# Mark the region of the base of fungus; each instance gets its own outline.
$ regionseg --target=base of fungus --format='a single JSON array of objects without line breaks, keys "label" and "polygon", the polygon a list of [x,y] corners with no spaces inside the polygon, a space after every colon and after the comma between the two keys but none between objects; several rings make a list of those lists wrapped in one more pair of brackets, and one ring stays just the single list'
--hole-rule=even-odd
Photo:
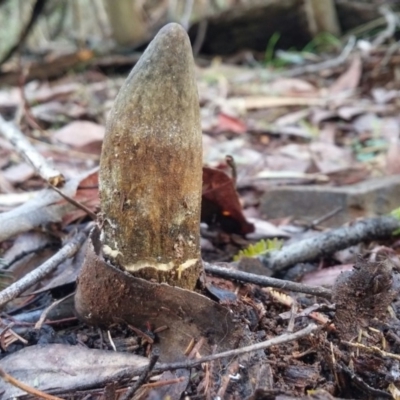
[{"label": "base of fungus", "polygon": [[153,268],[160,271],[166,272],[175,269],[178,271],[182,272],[188,268],[196,265],[200,261],[197,259],[190,259],[182,263],[177,266],[174,262],[164,263],[155,263],[147,260],[139,261],[135,263],[124,266],[124,269],[129,272],[136,272],[144,268]]},{"label": "base of fungus", "polygon": [[185,358],[184,352],[191,339],[197,340],[201,337],[207,337],[208,343],[202,350],[202,355],[210,352],[210,345],[218,343],[220,350],[235,348],[241,336],[243,328],[234,321],[234,313],[229,309],[198,293],[163,283],[157,283],[135,277],[129,273],[116,268],[104,260],[101,250],[102,244],[99,238],[101,230],[97,227],[91,232],[85,258],[79,278],[75,298],[75,308],[81,319],[90,324],[97,325],[105,328],[116,323],[125,323],[133,325],[139,329],[144,328],[149,324],[154,328],[167,325],[168,329],[158,334],[158,338],[162,361],[171,362]]},{"label": "base of fungus", "polygon": [[[123,270],[133,274],[141,278],[150,280],[154,279],[159,282],[173,283],[174,287],[176,285],[184,287],[189,281],[189,287],[195,287],[197,278],[198,271],[203,269],[202,266],[201,259],[192,258],[178,264],[172,261],[168,263],[160,263],[153,260],[141,260],[128,265],[119,265],[116,261],[117,256],[122,254],[120,251],[111,249],[108,245],[102,245],[102,253],[111,264]],[[102,234],[100,234],[100,242],[102,239]]]}]

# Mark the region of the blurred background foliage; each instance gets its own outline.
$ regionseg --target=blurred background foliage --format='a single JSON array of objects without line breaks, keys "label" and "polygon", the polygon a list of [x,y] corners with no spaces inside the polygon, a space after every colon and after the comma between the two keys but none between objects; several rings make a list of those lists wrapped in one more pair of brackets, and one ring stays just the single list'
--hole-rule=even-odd
[{"label": "blurred background foliage", "polygon": [[[167,22],[175,21],[180,23],[188,30],[193,42],[199,41],[198,49],[210,54],[230,54],[247,48],[266,52],[266,58],[270,58],[279,40],[279,47],[288,48],[295,46],[299,49],[308,44],[315,46],[322,32],[330,34],[329,41],[363,24],[375,22],[369,29],[378,29],[385,24],[384,18],[379,13],[378,6],[385,4],[395,8],[400,6],[393,0],[132,0],[0,0],[0,60],[5,62],[12,48],[16,46],[26,55],[38,56],[52,52],[62,53],[87,48],[103,53],[118,48],[139,48],[149,42],[159,28]],[[328,42],[323,39],[323,46]]]}]

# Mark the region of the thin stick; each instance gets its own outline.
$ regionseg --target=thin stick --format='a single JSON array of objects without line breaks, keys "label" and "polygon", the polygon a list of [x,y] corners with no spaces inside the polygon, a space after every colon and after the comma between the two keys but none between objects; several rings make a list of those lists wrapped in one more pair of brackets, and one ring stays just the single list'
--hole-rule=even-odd
[{"label": "thin stick", "polygon": [[165,380],[149,383],[144,384],[143,383],[142,388],[153,388],[165,386],[174,384],[179,383],[185,380],[185,377],[182,377],[174,379],[166,380]]},{"label": "thin stick", "polygon": [[306,228],[310,229],[314,228],[324,222],[328,220],[343,210],[343,208],[344,207],[340,206],[334,209],[326,214],[312,221],[310,225]]},{"label": "thin stick", "polygon": [[141,374],[136,382],[129,388],[121,399],[122,400],[130,400],[138,389],[139,389],[147,378],[149,374],[153,369],[159,357],[159,352],[157,348],[156,348],[154,349],[153,349],[151,357],[148,364],[145,369]]},{"label": "thin stick", "polygon": [[203,261],[204,268],[206,272],[229,279],[232,279],[255,284],[265,287],[272,287],[289,291],[304,293],[329,299],[331,298],[331,291],[323,287],[305,285],[300,283],[283,280],[245,272],[213,265]]},{"label": "thin stick", "polygon": [[0,292],[0,307],[1,307],[21,294],[38,282],[44,277],[57,268],[57,266],[67,259],[75,255],[86,239],[88,233],[85,231],[80,232],[68,243],[53,256],[51,258],[31,272],[26,275],[18,281],[7,287],[7,288]]},{"label": "thin stick", "polygon": [[39,319],[36,323],[33,329],[40,330],[49,312],[55,307],[59,304],[66,300],[74,295],[74,293],[72,293],[60,299],[55,301],[43,311]]},{"label": "thin stick", "polygon": [[87,213],[92,219],[92,220],[96,221],[97,217],[98,216],[83,204],[82,203],[75,200],[71,197],[63,193],[61,190],[54,186],[50,184],[49,187],[55,191],[67,201],[71,204]]},{"label": "thin stick", "polygon": [[237,181],[237,166],[233,156],[229,155],[228,154],[225,158],[227,164],[230,168],[231,170],[231,178],[236,189]]},{"label": "thin stick", "polygon": [[116,352],[117,350],[114,342],[112,338],[110,330],[108,330],[107,333],[108,338],[112,348],[114,349],[112,350]]},{"label": "thin stick", "polygon": [[61,398],[47,394],[32,387],[27,385],[13,377],[7,373],[0,367],[0,375],[4,380],[5,381],[18,388],[25,392],[34,396],[48,400],[63,400]]},{"label": "thin stick", "polygon": [[24,135],[13,123],[5,121],[0,114],[0,134],[4,136],[14,147],[19,154],[30,164],[31,164],[40,176],[50,184],[59,187],[64,185],[65,179],[61,173],[49,165],[43,156],[37,152],[37,151],[30,143]]}]

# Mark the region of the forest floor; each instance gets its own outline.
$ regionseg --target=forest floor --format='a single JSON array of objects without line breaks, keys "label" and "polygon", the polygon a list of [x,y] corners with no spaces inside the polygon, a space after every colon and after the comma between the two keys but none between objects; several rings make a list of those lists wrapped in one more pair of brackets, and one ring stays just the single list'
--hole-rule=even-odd
[{"label": "forest floor", "polygon": [[[202,360],[201,344],[192,353],[192,368],[154,367],[151,377],[136,390],[135,398],[170,398],[279,399],[304,398],[327,399],[400,398],[399,354],[400,350],[399,294],[400,243],[395,231],[400,228],[397,212],[389,214],[400,206],[400,47],[350,39],[340,50],[324,55],[295,53],[301,65],[280,67],[277,58],[260,63],[245,53],[234,60],[197,58],[197,74],[203,135],[203,197],[201,247],[206,272],[205,285],[206,295],[233,311],[244,327],[237,347],[250,346],[234,357],[218,358],[219,346],[214,347],[215,360]],[[20,74],[19,83],[0,88],[0,252],[2,269],[0,303],[3,308],[0,320],[0,389],[5,399],[28,391],[20,382],[63,399],[116,398],[132,385],[128,378],[143,366],[157,344],[157,335],[152,326],[134,327],[121,324],[104,330],[81,323],[74,314],[73,294],[86,249],[87,233],[99,213],[98,168],[107,117],[116,95],[131,66],[117,57],[89,66],[54,79],[29,80],[29,71]],[[18,136],[22,133],[37,154],[52,162],[39,172],[28,160]],[[56,260],[45,273],[35,276],[35,271],[51,262],[53,256]],[[60,186],[64,196],[49,185],[49,173],[54,186]],[[33,391],[26,398],[40,395]]]}]

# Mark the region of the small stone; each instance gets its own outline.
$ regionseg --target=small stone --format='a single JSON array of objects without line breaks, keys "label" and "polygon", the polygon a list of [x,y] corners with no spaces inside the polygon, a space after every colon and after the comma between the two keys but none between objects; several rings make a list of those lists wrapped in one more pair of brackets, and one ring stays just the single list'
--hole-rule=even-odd
[{"label": "small stone", "polygon": [[338,187],[334,187],[318,185],[312,186],[295,186],[281,187],[268,191],[263,197],[261,204],[261,209],[268,219],[277,218],[292,217],[309,223],[328,214],[339,207],[343,208],[332,217],[326,220],[322,224],[328,227],[336,227],[361,217],[372,217],[386,214],[400,206],[400,176],[389,176],[380,178],[367,180],[357,184]]}]

